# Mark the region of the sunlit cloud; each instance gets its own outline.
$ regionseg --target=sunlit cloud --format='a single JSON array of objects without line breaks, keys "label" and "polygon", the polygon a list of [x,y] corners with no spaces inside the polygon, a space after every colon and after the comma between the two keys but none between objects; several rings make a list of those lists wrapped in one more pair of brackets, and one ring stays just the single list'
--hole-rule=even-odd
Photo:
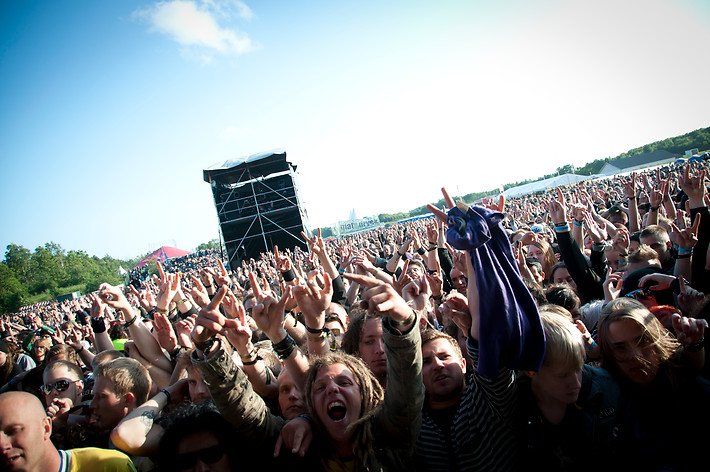
[{"label": "sunlit cloud", "polygon": [[209,62],[212,54],[231,55],[242,55],[255,49],[255,45],[247,34],[234,28],[221,25],[217,19],[227,20],[235,15],[244,19],[253,19],[253,14],[247,5],[239,1],[222,1],[210,0],[198,2],[189,0],[161,1],[145,8],[136,9],[133,13],[133,17],[147,23],[151,31],[166,35],[184,47],[182,51],[184,57],[199,57],[203,63]]}]

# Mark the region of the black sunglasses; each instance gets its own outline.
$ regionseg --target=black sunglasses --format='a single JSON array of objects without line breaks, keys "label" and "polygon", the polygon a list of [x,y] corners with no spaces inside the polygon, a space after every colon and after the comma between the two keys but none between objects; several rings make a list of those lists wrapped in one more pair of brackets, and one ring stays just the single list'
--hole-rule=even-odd
[{"label": "black sunglasses", "polygon": [[49,395],[53,389],[59,393],[67,390],[70,384],[78,382],[79,381],[70,381],[65,379],[61,379],[52,384],[45,384],[39,387],[40,391],[46,395]]},{"label": "black sunglasses", "polygon": [[222,446],[216,445],[192,453],[178,454],[177,457],[177,462],[183,470],[193,468],[196,464],[198,459],[205,464],[212,464],[218,461],[223,457],[224,453]]},{"label": "black sunglasses", "polygon": [[652,298],[653,295],[649,289],[645,288],[641,288],[630,292],[625,295],[625,297],[646,300]]}]

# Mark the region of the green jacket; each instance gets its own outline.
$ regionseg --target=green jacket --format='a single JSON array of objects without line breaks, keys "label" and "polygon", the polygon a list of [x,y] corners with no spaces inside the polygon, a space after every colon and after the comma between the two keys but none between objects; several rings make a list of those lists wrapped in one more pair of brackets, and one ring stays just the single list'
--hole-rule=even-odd
[{"label": "green jacket", "polygon": [[[412,452],[419,432],[424,395],[422,371],[421,339],[417,320],[409,332],[401,333],[390,325],[388,317],[383,319],[383,336],[388,361],[387,370],[388,381],[383,404],[372,418],[373,445],[375,460],[371,467],[361,470],[380,471],[390,471],[411,469]],[[222,347],[209,358],[202,361],[193,356],[192,361],[201,372],[214,400],[220,411],[239,433],[249,438],[256,444],[264,444],[264,450],[272,451],[281,429],[287,421],[270,412],[262,398],[254,391],[246,375],[233,361]],[[323,436],[314,431],[315,443],[311,445],[309,454],[320,454],[319,461],[322,465],[331,457],[329,444]]]}]

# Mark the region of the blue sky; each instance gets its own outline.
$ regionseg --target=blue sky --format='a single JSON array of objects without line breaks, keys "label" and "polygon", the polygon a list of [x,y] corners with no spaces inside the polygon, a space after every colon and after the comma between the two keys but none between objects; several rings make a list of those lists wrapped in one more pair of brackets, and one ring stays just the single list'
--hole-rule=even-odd
[{"label": "blue sky", "polygon": [[408,210],[440,199],[442,185],[456,195],[491,189],[502,184],[544,175],[565,164],[583,165],[647,143],[710,126],[707,49],[710,38],[710,5],[699,0],[501,1],[369,1],[347,2],[303,1],[50,1],[6,0],[0,3],[0,135],[1,248],[12,242],[32,249],[50,241],[97,256],[135,257],[164,244],[189,249],[218,236],[217,218],[209,185],[202,180],[202,170],[218,162],[281,147],[298,169],[302,195],[313,228],[347,219],[353,208],[359,217]]}]

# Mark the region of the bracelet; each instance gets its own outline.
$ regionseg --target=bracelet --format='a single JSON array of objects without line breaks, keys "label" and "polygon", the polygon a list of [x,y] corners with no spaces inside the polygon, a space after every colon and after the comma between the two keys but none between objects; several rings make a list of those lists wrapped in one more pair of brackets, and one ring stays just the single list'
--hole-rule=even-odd
[{"label": "bracelet", "polygon": [[659,209],[658,205],[657,207],[655,207],[651,206],[650,209],[650,211],[658,211]]},{"label": "bracelet", "polygon": [[692,352],[698,352],[704,349],[704,335],[699,341],[693,344],[687,344],[683,346],[685,351]]},{"label": "bracelet", "polygon": [[408,325],[412,323],[416,320],[416,314],[413,310],[412,313],[408,319],[404,321],[396,321],[391,319],[391,324],[393,327],[400,328]]},{"label": "bracelet", "polygon": [[177,303],[177,305],[180,305],[184,303],[189,300],[186,298],[184,298],[180,300]]},{"label": "bracelet", "polygon": [[688,249],[683,248],[679,247],[678,249],[678,253],[679,255],[692,254],[693,250],[692,248]]},{"label": "bracelet", "polygon": [[[403,253],[405,254],[400,254],[401,259],[403,259],[403,260],[407,258],[407,253]],[[399,252],[398,253],[399,255]]]},{"label": "bracelet", "polygon": [[240,355],[240,357],[243,361],[246,357],[246,359],[252,359],[256,357],[257,357],[257,355],[256,348],[252,348],[249,353],[245,356]]},{"label": "bracelet", "polygon": [[562,222],[554,223],[554,225],[555,227],[568,226],[568,222],[564,221]]},{"label": "bracelet", "polygon": [[209,351],[216,341],[216,339],[215,338],[211,338],[203,342],[198,342],[193,339],[193,342],[195,346],[195,348],[203,352]]},{"label": "bracelet", "polygon": [[423,255],[425,254],[425,250],[421,247],[417,250],[417,252],[419,255]]},{"label": "bracelet", "polygon": [[155,307],[156,311],[162,314],[165,314],[169,312],[169,310],[167,309],[163,309]]},{"label": "bracelet", "polygon": [[328,330],[327,329],[327,328],[316,329],[308,327],[309,326],[305,325],[306,330],[310,333],[316,334],[320,334]]},{"label": "bracelet", "polygon": [[437,247],[439,246],[434,245],[432,247],[431,245],[428,249],[429,252],[433,251],[439,248]]},{"label": "bracelet", "polygon": [[295,342],[291,336],[288,333],[285,338],[279,342],[274,344],[272,341],[272,347],[276,354],[279,359],[283,360],[290,356],[293,351],[295,347]]},{"label": "bracelet", "polygon": [[578,227],[582,227],[583,226],[582,222],[579,222],[579,221],[575,219],[573,222],[573,225]]},{"label": "bracelet", "polygon": [[429,247],[432,248],[430,247],[435,247],[436,249],[437,245],[437,242],[428,241],[429,243]]},{"label": "bracelet", "polygon": [[570,230],[569,224],[564,226],[556,226],[555,229],[556,232],[569,232]]},{"label": "bracelet", "polygon": [[80,353],[84,351],[85,349],[85,347],[82,343],[80,351],[75,349],[75,353],[79,354]]},{"label": "bracelet", "polygon": [[172,402],[171,396],[168,390],[167,389],[163,389],[159,392],[165,394],[167,398],[167,402],[168,404]]},{"label": "bracelet", "polygon": [[691,258],[692,254],[693,253],[689,253],[685,254],[680,254],[676,256],[676,259],[687,259]]},{"label": "bracelet", "polygon": [[257,355],[254,359],[250,361],[246,361],[242,360],[242,365],[245,366],[250,366],[255,365],[259,360],[263,360],[262,359],[261,357]]},{"label": "bracelet", "polygon": [[591,343],[587,343],[587,349],[588,351],[592,351],[596,346],[596,342],[595,340],[590,338],[591,339]]},{"label": "bracelet", "polygon": [[133,325],[136,321],[138,317],[136,316],[138,315],[134,315],[134,317],[129,321],[124,324],[124,328],[127,328]]}]

